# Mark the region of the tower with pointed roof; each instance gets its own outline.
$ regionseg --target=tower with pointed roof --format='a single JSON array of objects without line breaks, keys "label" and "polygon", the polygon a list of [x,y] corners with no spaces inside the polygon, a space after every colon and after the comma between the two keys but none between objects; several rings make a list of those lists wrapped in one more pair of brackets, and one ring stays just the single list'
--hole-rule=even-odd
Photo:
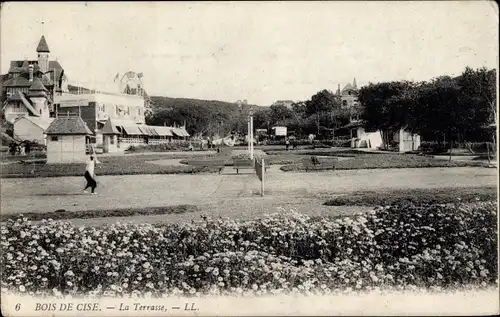
[{"label": "tower with pointed roof", "polygon": [[45,38],[44,35],[42,35],[38,45],[36,51],[38,55],[38,65],[40,66],[40,70],[44,73],[46,73],[49,69],[49,57],[50,51]]},{"label": "tower with pointed roof", "polygon": [[48,99],[48,95],[47,97],[48,90],[38,78],[34,78],[30,87],[28,93],[29,98],[33,104],[36,113],[40,115],[40,117],[49,118]]}]

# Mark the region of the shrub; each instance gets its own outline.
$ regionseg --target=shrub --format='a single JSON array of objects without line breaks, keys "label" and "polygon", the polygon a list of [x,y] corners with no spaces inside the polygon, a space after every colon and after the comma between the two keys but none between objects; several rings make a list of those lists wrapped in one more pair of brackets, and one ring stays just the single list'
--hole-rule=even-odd
[{"label": "shrub", "polygon": [[[422,141],[420,147],[420,151],[425,153],[436,154],[442,154],[449,153],[449,149],[450,143],[446,142]],[[487,153],[487,146],[488,142],[469,142],[455,143],[454,141],[453,146],[452,154],[457,149],[464,150],[461,152],[468,154],[472,154],[467,150],[470,149],[475,153]],[[495,147],[490,143],[490,151],[493,152]]]},{"label": "shrub", "polygon": [[16,221],[11,220],[1,226],[2,289],[13,292],[25,292],[31,295],[85,295],[125,297],[218,294],[256,294],[332,292],[343,290],[370,290],[387,287],[399,289],[429,288],[438,289],[468,285],[493,285],[497,276],[497,235],[496,204],[492,202],[467,205],[420,205],[406,204],[378,208],[369,213],[351,218],[312,218],[293,212],[283,212],[263,219],[248,221],[237,221],[225,219],[212,220],[207,218],[203,222],[164,225],[136,224],[114,224],[103,228],[77,227],[65,222],[45,221],[40,224],[33,224],[21,218]]},{"label": "shrub", "polygon": [[157,144],[137,145],[131,145],[125,150],[130,153],[137,152],[156,152],[177,151],[187,151],[191,149],[190,144],[194,150],[204,150],[201,145],[201,141],[196,140],[190,141],[178,140],[180,141],[175,141],[168,143]]},{"label": "shrub", "polygon": [[[334,140],[313,140],[312,142],[307,139],[300,139],[291,141],[290,146],[294,143],[298,146],[312,146],[316,148],[342,147],[350,147],[350,139],[341,138],[337,138]],[[269,140],[265,142],[268,145],[281,145],[285,146],[285,140]]]}]

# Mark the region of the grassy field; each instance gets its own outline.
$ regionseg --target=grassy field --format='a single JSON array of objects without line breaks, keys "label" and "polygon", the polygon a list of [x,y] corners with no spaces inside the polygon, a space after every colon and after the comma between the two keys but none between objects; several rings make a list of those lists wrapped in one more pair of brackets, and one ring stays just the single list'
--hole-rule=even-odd
[{"label": "grassy field", "polygon": [[[191,205],[177,205],[173,206],[152,207],[138,208],[107,209],[76,211],[66,211],[62,209],[52,212],[39,213],[31,212],[24,213],[23,216],[30,220],[35,221],[46,219],[58,220],[81,219],[115,217],[122,217],[143,216],[158,215],[179,214],[190,213],[198,211],[198,207]],[[2,222],[11,219],[16,220],[20,215],[2,215],[0,218]]]},{"label": "grassy field", "polygon": [[[190,155],[172,155],[167,157],[161,154],[145,154],[147,155],[114,156],[102,157],[98,159],[104,164],[96,164],[96,175],[124,175],[147,174],[176,174],[189,173],[212,172],[218,172],[214,169],[204,169],[188,166],[176,166],[160,165],[148,163],[148,161],[162,160],[167,158],[172,159],[181,159],[194,156]],[[65,164],[53,164],[37,163],[29,164],[14,163],[1,165],[1,178],[38,177],[82,176],[85,170],[85,163]]]},{"label": "grassy field", "polygon": [[[370,153],[351,150],[342,151],[338,150],[336,151],[310,151],[285,154],[279,154],[267,153],[270,158],[276,161],[287,162],[293,162],[281,167],[281,170],[286,172],[293,171],[305,171],[304,167],[300,161],[306,156],[329,156],[327,157],[319,157],[320,162],[332,162],[336,159],[332,157],[344,157],[349,159],[343,160],[339,160],[336,165],[336,169],[342,170],[359,169],[374,169],[397,168],[414,168],[437,167],[454,167],[477,166],[486,166],[486,162],[480,161],[450,161],[437,159],[429,156],[413,154],[387,153]],[[331,167],[331,164],[326,165]],[[328,158],[330,156],[333,158]]]},{"label": "grassy field", "polygon": [[478,201],[497,201],[497,187],[467,187],[465,188],[444,188],[422,189],[414,189],[374,191],[360,191],[336,197],[325,202],[324,205],[331,206],[381,206],[397,204],[405,201],[417,204],[443,204],[461,201],[467,203]]},{"label": "grassy field", "polygon": [[[267,165],[282,165],[281,170],[286,172],[295,171],[306,171],[301,162],[305,157],[318,156],[320,161],[328,163],[336,161],[336,157],[346,159],[336,162],[336,169],[342,170],[361,169],[396,168],[448,167],[486,166],[487,162],[482,160],[456,161],[450,161],[434,158],[430,156],[413,154],[387,153],[371,153],[347,148],[311,149],[293,150],[287,151],[274,147],[263,150],[266,154],[265,159]],[[187,159],[204,159],[216,157],[215,155],[195,154],[174,154],[166,156],[160,153],[152,154],[134,155],[110,156],[99,158],[102,162],[96,169],[97,175],[124,175],[147,174],[181,174],[185,173],[218,172],[217,168],[205,169],[185,165],[175,166],[148,163],[148,161],[167,159],[180,159],[182,164],[187,164]],[[0,175],[3,178],[38,177],[81,176],[84,170],[84,164],[45,164],[42,158],[31,162],[22,162],[20,157],[14,158],[10,157],[10,161],[18,161],[2,165]],[[225,166],[233,166],[232,157],[227,157]],[[327,164],[328,167],[334,164]]]}]

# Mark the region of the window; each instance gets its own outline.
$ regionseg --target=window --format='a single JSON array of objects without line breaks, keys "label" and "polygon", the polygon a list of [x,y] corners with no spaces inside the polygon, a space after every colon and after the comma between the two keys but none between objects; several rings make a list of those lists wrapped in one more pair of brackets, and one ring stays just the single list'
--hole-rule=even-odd
[{"label": "window", "polygon": [[342,102],[343,106],[347,106],[347,100],[343,100]]},{"label": "window", "polygon": [[110,138],[110,144],[113,145],[114,144],[114,140],[115,136],[113,134]]},{"label": "window", "polygon": [[42,109],[39,110],[40,116],[42,113]]},{"label": "window", "polygon": [[349,89],[348,94],[349,95],[351,95],[351,91]]},{"label": "window", "polygon": [[51,141],[58,141],[58,136],[51,136]]}]

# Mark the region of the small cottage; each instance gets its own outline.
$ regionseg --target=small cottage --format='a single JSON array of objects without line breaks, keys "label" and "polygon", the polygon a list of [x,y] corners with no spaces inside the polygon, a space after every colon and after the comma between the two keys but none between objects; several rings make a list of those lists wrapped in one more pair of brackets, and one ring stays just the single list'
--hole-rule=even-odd
[{"label": "small cottage", "polygon": [[92,135],[92,133],[84,121],[79,117],[57,117],[50,125],[45,132],[47,136],[47,163],[81,163],[86,161],[86,151],[87,137]]},{"label": "small cottage", "polygon": [[118,144],[118,135],[120,135],[120,133],[116,127],[112,122],[111,119],[108,118],[100,132],[103,136],[103,153],[114,153],[119,151]]},{"label": "small cottage", "polygon": [[397,144],[397,150],[400,152],[404,152],[417,151],[420,147],[421,139],[419,134],[413,133],[408,130],[404,128],[401,128],[394,132],[393,137],[394,142]]}]

